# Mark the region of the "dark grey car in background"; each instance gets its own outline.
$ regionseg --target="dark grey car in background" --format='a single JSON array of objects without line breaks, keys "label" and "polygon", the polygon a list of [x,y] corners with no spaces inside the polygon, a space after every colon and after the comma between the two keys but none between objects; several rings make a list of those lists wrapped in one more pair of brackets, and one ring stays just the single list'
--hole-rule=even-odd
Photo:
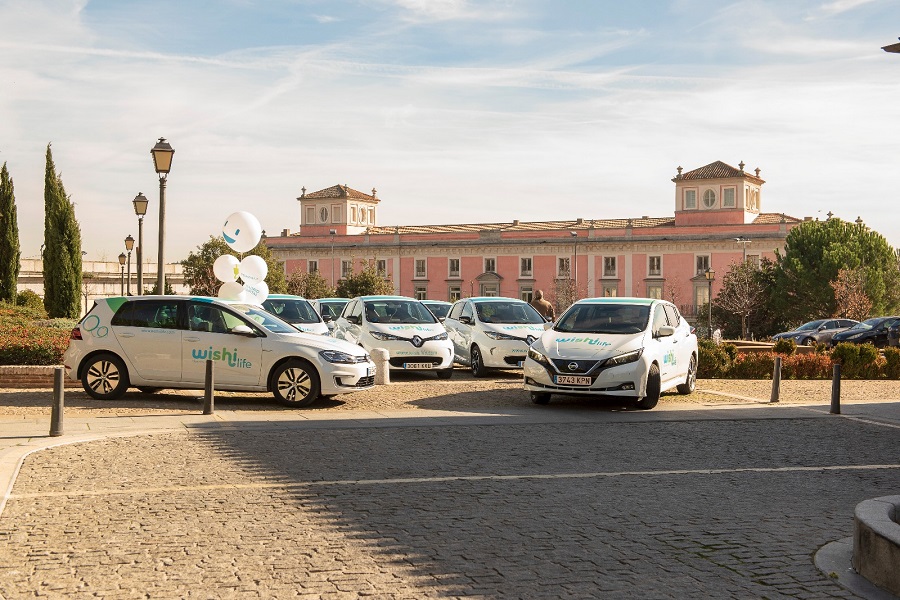
[{"label": "dark grey car in background", "polygon": [[833,336],[837,333],[845,330],[857,324],[857,321],[850,319],[843,319],[833,318],[831,319],[822,319],[813,321],[806,323],[791,331],[780,333],[773,336],[774,340],[789,338],[794,340],[798,345],[829,344]]}]

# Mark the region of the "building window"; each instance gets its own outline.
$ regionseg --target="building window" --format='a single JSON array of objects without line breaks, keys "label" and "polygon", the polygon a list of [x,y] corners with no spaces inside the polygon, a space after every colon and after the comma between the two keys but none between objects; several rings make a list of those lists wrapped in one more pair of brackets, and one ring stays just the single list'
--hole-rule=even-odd
[{"label": "building window", "polygon": [[381,259],[376,261],[376,272],[383,277],[385,277],[387,272],[386,269],[386,260]]},{"label": "building window", "polygon": [[350,276],[353,272],[352,261],[350,260],[341,260],[341,277],[346,278]]},{"label": "building window", "polygon": [[415,285],[414,296],[416,300],[423,300],[427,299],[427,290],[426,286],[422,285]]},{"label": "building window", "polygon": [[448,277],[460,277],[460,259],[456,258],[450,258],[449,261],[449,270]]},{"label": "building window", "polygon": [[306,224],[313,224],[316,222],[315,215],[315,207],[306,207]]},{"label": "building window", "polygon": [[375,224],[375,209],[371,207],[368,211],[369,218],[368,219],[369,224],[374,226]]},{"label": "building window", "polygon": [[332,205],[331,209],[332,211],[332,223],[341,223],[341,205]]},{"label": "building window", "polygon": [[704,208],[709,209],[714,207],[716,203],[716,194],[714,190],[709,189],[704,192],[703,197],[703,204]]},{"label": "building window", "polygon": [[702,284],[696,285],[694,291],[695,301],[695,305],[698,309],[708,304],[710,296],[709,295],[709,285],[705,282]]},{"label": "building window", "polygon": [[484,272],[496,272],[496,258],[484,258]]},{"label": "building window", "polygon": [[455,302],[461,299],[461,289],[459,285],[450,285],[448,292],[448,298],[450,302]]},{"label": "building window", "polygon": [[557,275],[560,277],[569,277],[570,273],[570,257],[558,257],[558,268]]},{"label": "building window", "polygon": [[415,259],[415,278],[426,278],[426,259]]},{"label": "building window", "polygon": [[604,284],[602,289],[603,297],[614,297],[618,296],[617,289],[617,284]]},{"label": "building window", "polygon": [[648,276],[656,276],[658,277],[662,275],[661,269],[662,269],[662,256],[648,256]]},{"label": "building window", "polygon": [[320,223],[326,223],[328,219],[329,212],[327,207],[321,207],[319,210]]},{"label": "building window", "polygon": [[707,255],[697,255],[696,258],[696,275],[700,276],[704,276],[706,271],[710,268],[710,257]]},{"label": "building window", "polygon": [[663,290],[662,285],[656,284],[647,284],[647,297],[654,299],[662,299],[662,294]]},{"label": "building window", "polygon": [[356,206],[351,206],[350,209],[350,222],[352,223],[356,223],[357,219],[357,210]]},{"label": "building window", "polygon": [[521,286],[520,288],[519,295],[520,299],[526,302],[530,303],[533,299],[533,288],[530,284],[526,286]]},{"label": "building window", "polygon": [[533,273],[532,262],[532,258],[528,257],[521,257],[520,260],[520,276],[525,277],[531,277]]},{"label": "building window", "polygon": [[482,296],[489,297],[495,297],[499,296],[498,288],[497,284],[491,283],[483,283],[480,287],[480,291]]},{"label": "building window", "polygon": [[604,257],[603,266],[603,277],[615,277],[617,272],[616,263],[617,260],[616,257]]},{"label": "building window", "polygon": [[760,269],[760,255],[752,254],[747,256],[747,261],[756,269]]},{"label": "building window", "polygon": [[308,267],[307,272],[310,273],[315,273],[319,271],[318,261],[316,260],[309,260],[308,263]]},{"label": "building window", "polygon": [[689,210],[696,209],[696,190],[684,190],[684,209]]},{"label": "building window", "polygon": [[735,188],[732,187],[723,189],[723,208],[735,208],[735,196],[736,192]]}]

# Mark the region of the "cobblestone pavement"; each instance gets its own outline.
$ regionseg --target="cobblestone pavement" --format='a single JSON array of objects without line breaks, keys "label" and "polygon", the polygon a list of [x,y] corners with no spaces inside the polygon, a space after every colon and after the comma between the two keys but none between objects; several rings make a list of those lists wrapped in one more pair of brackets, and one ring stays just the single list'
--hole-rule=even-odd
[{"label": "cobblestone pavement", "polygon": [[113,439],[51,448],[28,457],[0,520],[0,591],[8,600],[33,597],[210,598],[216,597],[401,598],[846,598],[855,596],[814,568],[813,555],[823,544],[851,535],[853,508],[860,501],[900,490],[900,429],[893,425],[804,411],[745,410],[740,417],[712,420],[701,416],[704,410],[669,412],[663,409],[636,414],[613,410],[579,411],[578,422],[421,423],[414,419],[405,424],[283,421],[210,423],[174,433]]}]

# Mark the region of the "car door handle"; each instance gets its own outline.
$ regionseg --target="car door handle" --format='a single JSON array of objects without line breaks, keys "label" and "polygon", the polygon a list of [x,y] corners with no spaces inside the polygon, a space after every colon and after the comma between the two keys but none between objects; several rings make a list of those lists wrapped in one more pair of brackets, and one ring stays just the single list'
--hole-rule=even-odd
[{"label": "car door handle", "polygon": [[200,338],[198,337],[185,337],[184,340],[187,341],[192,342],[196,342],[200,340]]},{"label": "car door handle", "polygon": [[119,337],[127,338],[131,338],[135,336],[134,335],[133,333],[121,333],[120,332]]}]

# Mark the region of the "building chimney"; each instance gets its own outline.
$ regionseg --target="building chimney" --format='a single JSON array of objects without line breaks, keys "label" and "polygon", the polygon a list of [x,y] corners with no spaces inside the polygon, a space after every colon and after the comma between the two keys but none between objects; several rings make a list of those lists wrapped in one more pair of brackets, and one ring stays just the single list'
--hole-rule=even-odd
[{"label": "building chimney", "polygon": [[512,224],[513,226],[514,227],[519,225],[520,221],[518,219],[514,219]]},{"label": "building chimney", "polygon": [[576,223],[577,224],[583,224],[584,220],[583,218],[577,218]]},{"label": "building chimney", "polygon": [[290,234],[290,229],[283,229],[281,235],[281,237],[288,237]]}]

